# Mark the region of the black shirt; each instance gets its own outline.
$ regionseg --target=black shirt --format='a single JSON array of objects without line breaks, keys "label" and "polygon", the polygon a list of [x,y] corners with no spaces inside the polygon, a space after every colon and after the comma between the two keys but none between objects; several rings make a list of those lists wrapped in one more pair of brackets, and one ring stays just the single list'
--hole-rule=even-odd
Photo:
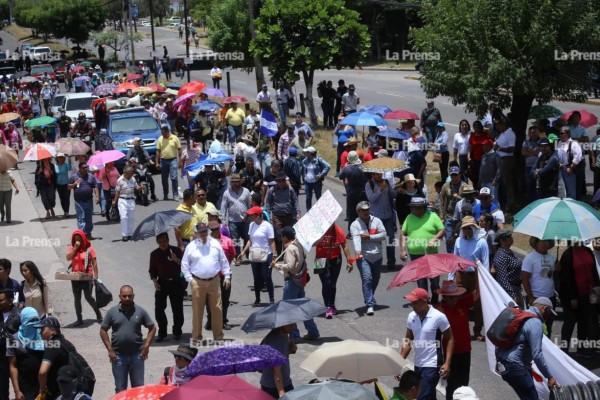
[{"label": "black shirt", "polygon": [[209,173],[204,171],[197,175],[194,180],[200,187],[206,191],[207,197],[207,201],[212,203],[216,205],[219,204],[218,201],[222,189],[226,183],[226,174],[222,171],[214,170]]},{"label": "black shirt", "polygon": [[158,278],[159,280],[166,280],[179,279],[181,272],[181,268],[179,264],[170,260],[172,252],[180,261],[184,253],[177,247],[173,246],[169,246],[169,248],[165,251],[159,248],[155,249],[150,256],[150,261],[149,272],[152,279]]},{"label": "black shirt", "polygon": [[[60,395],[57,379],[58,372],[60,368],[68,364],[68,354],[67,349],[61,345],[59,346],[46,346],[43,357],[43,360],[51,364],[47,377],[47,383],[46,385],[50,394],[50,399],[53,399]],[[49,340],[54,341],[66,342],[69,347],[74,347],[73,345],[61,335],[56,335]]]}]

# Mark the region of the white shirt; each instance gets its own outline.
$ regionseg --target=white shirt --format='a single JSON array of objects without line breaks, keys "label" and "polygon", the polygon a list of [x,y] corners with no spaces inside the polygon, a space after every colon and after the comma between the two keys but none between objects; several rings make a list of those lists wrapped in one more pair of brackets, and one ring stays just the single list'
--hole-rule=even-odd
[{"label": "white shirt", "polygon": [[279,88],[276,92],[276,99],[278,104],[287,104],[289,99],[291,96],[290,92],[286,89],[281,90]]},{"label": "white shirt", "polygon": [[579,164],[582,159],[582,151],[580,146],[578,142],[572,140],[571,138],[566,141],[560,141],[557,143],[557,147],[559,159],[561,164],[565,164],[568,168],[571,165],[567,165],[569,161],[568,157],[569,143],[571,144],[571,150],[573,157],[572,164]]},{"label": "white shirt", "polygon": [[135,196],[136,179],[132,176],[128,181],[122,174],[117,181],[116,185],[115,190],[119,192],[119,199],[132,198],[136,197]]},{"label": "white shirt", "polygon": [[414,311],[409,314],[407,321],[407,328],[411,330],[414,338],[411,346],[415,349],[414,358],[414,365],[417,367],[432,367],[437,368],[443,364],[443,360],[438,360],[438,351],[440,344],[437,335],[439,329],[442,333],[451,328],[449,322],[445,315],[430,305],[429,310],[422,322],[419,317]]},{"label": "white shirt", "polygon": [[193,276],[203,279],[209,279],[214,277],[221,271],[226,279],[230,279],[231,275],[230,267],[224,252],[219,241],[209,236],[205,245],[198,239],[193,240],[186,248],[181,261],[181,270],[186,281],[189,282],[193,279]]},{"label": "white shirt", "polygon": [[522,271],[531,273],[530,282],[532,293],[534,297],[546,297],[550,298],[554,296],[554,292],[555,288],[553,276],[554,268],[556,261],[555,256],[549,253],[543,255],[535,251],[531,251],[523,260],[522,267]]},{"label": "white shirt", "polygon": [[[504,148],[515,147],[516,143],[516,136],[514,132],[513,132],[511,128],[507,128],[507,130],[501,133],[496,140],[496,142],[500,148]],[[512,156],[515,154],[513,153],[509,153],[498,150],[497,152],[501,158]]]},{"label": "white shirt", "polygon": [[359,98],[359,96],[355,93],[352,95],[349,94],[351,93],[347,93],[342,96],[342,102],[345,111],[356,111]]},{"label": "white shirt", "polygon": [[260,224],[250,223],[249,232],[249,236],[252,243],[251,248],[258,248],[267,250],[270,255],[272,253],[270,244],[269,243],[269,239],[274,239],[274,231],[273,227],[270,223],[266,221],[262,221]]},{"label": "white shirt", "polygon": [[216,73],[220,74],[222,73],[220,69],[221,68],[212,68],[210,72],[210,76],[214,78]]},{"label": "white shirt", "polygon": [[258,102],[267,102],[271,101],[269,92],[267,90],[266,94],[265,92],[261,90],[257,95],[256,100]]},{"label": "white shirt", "polygon": [[453,148],[458,151],[458,155],[467,155],[469,150],[469,145],[470,133],[466,133],[468,134],[464,137],[463,134],[460,132],[454,135]]}]

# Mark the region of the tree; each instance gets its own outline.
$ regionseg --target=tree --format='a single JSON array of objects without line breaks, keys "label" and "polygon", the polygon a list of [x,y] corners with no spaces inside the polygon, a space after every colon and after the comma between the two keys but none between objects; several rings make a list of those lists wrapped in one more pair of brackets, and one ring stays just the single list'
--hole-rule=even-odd
[{"label": "tree", "polygon": [[239,53],[243,54],[243,60],[226,60],[225,63],[234,67],[250,69],[254,66],[253,57],[249,50],[251,38],[249,28],[250,22],[248,12],[247,0],[225,0],[211,8],[211,13],[208,19],[208,40],[209,46],[214,52],[227,54]]},{"label": "tree", "polygon": [[[122,50],[128,44],[125,35],[121,32],[113,30],[106,30],[108,31],[100,32],[95,34],[90,38],[96,47],[100,45],[111,48],[114,52],[115,56],[115,60],[113,61],[118,61],[117,52]],[[133,34],[133,38],[134,42],[140,42],[143,38],[142,33],[137,32]]]},{"label": "tree", "polygon": [[[56,38],[67,38],[78,44],[87,42],[92,32],[102,30],[107,16],[106,9],[100,0],[70,0],[66,1],[60,0],[56,0],[44,3],[44,7],[49,7],[55,20],[54,25],[51,31]],[[61,18],[55,18],[60,14]]]},{"label": "tree", "polygon": [[342,0],[273,0],[263,3],[256,21],[256,39],[251,42],[250,50],[265,61],[274,80],[281,80],[291,83],[298,81],[301,72],[306,88],[306,101],[312,125],[316,125],[317,121],[312,94],[314,71],[332,68],[353,68],[362,64],[368,55],[370,39],[366,26],[359,23],[359,16],[357,12],[347,9]]},{"label": "tree", "polygon": [[442,95],[450,97],[455,105],[462,104],[467,111],[483,116],[489,109],[490,104],[495,103],[502,109],[510,108],[510,117],[513,129],[517,136],[517,148],[515,152],[518,157],[524,140],[529,111],[535,99],[542,104],[555,100],[580,102],[585,100],[590,86],[589,73],[589,62],[581,60],[561,60],[560,55],[576,50],[583,52],[598,52],[600,48],[600,29],[597,22],[600,18],[600,1],[542,0],[427,0],[422,11],[424,26],[410,32],[416,50],[433,59],[425,60],[421,85],[429,98]]}]

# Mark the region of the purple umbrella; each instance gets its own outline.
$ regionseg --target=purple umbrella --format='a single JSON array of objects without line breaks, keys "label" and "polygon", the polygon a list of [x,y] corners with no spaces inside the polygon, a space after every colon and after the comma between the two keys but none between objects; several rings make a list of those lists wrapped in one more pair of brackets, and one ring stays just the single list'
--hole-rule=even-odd
[{"label": "purple umbrella", "polygon": [[206,88],[201,92],[209,96],[218,97],[222,98],[226,97],[224,92],[219,89],[213,88]]},{"label": "purple umbrella", "polygon": [[105,83],[98,86],[93,90],[93,94],[99,96],[106,96],[114,94],[115,89],[116,90],[117,86],[113,84],[109,83]]},{"label": "purple umbrella", "polygon": [[186,101],[195,97],[196,97],[196,93],[188,93],[179,97],[174,101],[173,106],[177,106],[184,103]]},{"label": "purple umbrella", "polygon": [[186,376],[193,378],[200,375],[220,376],[240,373],[260,371],[264,369],[284,365],[290,361],[285,356],[270,346],[262,345],[228,345],[196,356],[187,368]]}]

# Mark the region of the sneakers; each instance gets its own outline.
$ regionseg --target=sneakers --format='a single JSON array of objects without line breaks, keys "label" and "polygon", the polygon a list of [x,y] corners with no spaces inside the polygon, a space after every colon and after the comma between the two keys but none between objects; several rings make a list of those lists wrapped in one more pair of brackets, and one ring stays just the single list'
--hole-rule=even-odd
[{"label": "sneakers", "polygon": [[307,333],[302,338],[302,340],[311,341],[318,339],[321,336],[315,335],[314,335]]},{"label": "sneakers", "polygon": [[330,307],[332,311],[333,315],[338,315],[339,313],[336,307],[335,306],[331,306],[333,307]]},{"label": "sneakers", "polygon": [[366,314],[370,316],[374,315],[374,308],[372,307],[368,307]]},{"label": "sneakers", "polygon": [[179,196],[178,194],[174,194],[173,197],[174,201],[178,201],[177,202],[179,201]]},{"label": "sneakers", "polygon": [[332,307],[328,307],[326,312],[325,314],[325,318],[328,319],[332,319],[333,315],[333,309]]}]

